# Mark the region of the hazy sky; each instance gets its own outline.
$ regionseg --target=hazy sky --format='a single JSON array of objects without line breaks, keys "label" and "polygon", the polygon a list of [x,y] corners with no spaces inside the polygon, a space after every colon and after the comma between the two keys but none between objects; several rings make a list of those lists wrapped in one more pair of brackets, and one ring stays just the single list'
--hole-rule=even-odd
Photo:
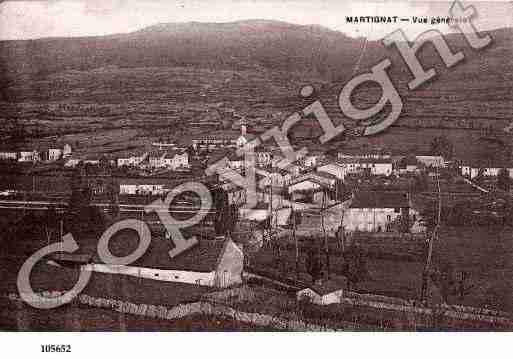
[{"label": "hazy sky", "polygon": [[[157,23],[197,21],[206,22],[225,22],[246,19],[272,19],[301,24],[318,24],[347,33],[352,36],[364,36],[374,39],[378,39],[398,28],[400,25],[370,25],[366,24],[352,25],[346,24],[345,16],[381,15],[386,16],[447,16],[450,2],[402,1],[382,1],[306,0],[165,0],[67,0],[29,1],[8,0],[0,3],[0,39],[26,39],[61,36],[85,36],[129,32]],[[487,1],[488,2],[464,1],[464,5],[474,5],[480,17],[474,21],[480,30],[486,30],[513,25],[513,2]],[[404,24],[400,27],[411,37],[434,26],[431,25]],[[434,28],[445,32],[449,31],[447,25],[439,25]]]}]

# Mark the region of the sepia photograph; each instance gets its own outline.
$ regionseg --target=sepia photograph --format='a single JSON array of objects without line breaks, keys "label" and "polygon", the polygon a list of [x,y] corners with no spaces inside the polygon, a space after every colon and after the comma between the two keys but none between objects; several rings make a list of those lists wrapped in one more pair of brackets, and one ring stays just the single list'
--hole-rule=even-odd
[{"label": "sepia photograph", "polygon": [[[182,332],[287,332],[304,341],[306,333],[399,333],[512,332],[513,322],[513,2],[482,1],[194,0],[5,0],[0,7],[0,343],[27,332],[157,333]],[[33,354],[74,353],[72,342],[31,338]]]}]

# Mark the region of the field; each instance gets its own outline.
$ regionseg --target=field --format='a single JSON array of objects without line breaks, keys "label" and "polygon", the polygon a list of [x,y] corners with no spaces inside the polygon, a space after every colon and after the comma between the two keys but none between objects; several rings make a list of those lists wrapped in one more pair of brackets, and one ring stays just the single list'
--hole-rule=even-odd
[{"label": "field", "polygon": [[[468,273],[468,281],[466,285],[471,287],[462,300],[456,293],[451,293],[448,298],[448,303],[482,307],[513,312],[513,227],[463,227],[444,227],[440,235],[440,240],[434,244],[434,253],[433,268],[451,267],[456,280],[463,271]],[[357,283],[355,290],[362,293],[372,293],[411,299],[418,299],[421,291],[424,261],[403,260],[374,254],[368,257],[367,266],[370,276],[368,280]],[[252,258],[251,266],[287,275],[291,278],[295,278],[295,270],[294,249],[284,249],[279,257],[272,249],[264,249]],[[335,252],[330,259],[331,279],[339,282],[342,288],[345,283],[341,279],[342,257]],[[306,273],[305,264],[306,254],[300,250],[300,279],[308,282],[311,278]]]}]

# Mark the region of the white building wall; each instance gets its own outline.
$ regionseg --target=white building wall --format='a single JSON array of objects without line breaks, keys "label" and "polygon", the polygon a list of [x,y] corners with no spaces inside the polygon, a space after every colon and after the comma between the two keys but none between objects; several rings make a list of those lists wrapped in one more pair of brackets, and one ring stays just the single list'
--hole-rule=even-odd
[{"label": "white building wall", "polygon": [[210,272],[206,273],[189,271],[169,270],[154,269],[150,268],[118,265],[96,264],[89,264],[84,266],[85,270],[103,273],[127,275],[137,277],[163,281],[193,284],[212,287],[215,283],[215,272]]},{"label": "white building wall", "polygon": [[370,165],[374,166],[371,168],[371,173],[375,175],[388,175],[392,174],[392,163],[374,163]]},{"label": "white building wall", "polygon": [[48,152],[48,160],[51,161],[55,161],[59,160],[62,156],[63,155],[62,150],[58,149],[49,149]]},{"label": "white building wall", "polygon": [[381,209],[375,208],[349,208],[344,212],[343,221],[343,225],[346,231],[350,232],[357,231],[375,232],[380,228],[382,232],[386,231],[386,226],[402,214],[400,212],[396,213],[393,208],[385,208]]},{"label": "white building wall", "polygon": [[301,182],[300,182],[293,185],[289,186],[289,193],[291,193],[297,191],[310,190],[314,190],[320,188],[320,185],[316,183],[306,180]]},{"label": "white building wall", "polygon": [[347,170],[344,166],[342,166],[335,164],[325,164],[327,165],[319,166],[317,169],[318,172],[323,172],[331,174],[340,179],[344,180]]},{"label": "white building wall", "polygon": [[17,153],[15,152],[0,152],[0,159],[7,160],[16,160],[17,158]]}]

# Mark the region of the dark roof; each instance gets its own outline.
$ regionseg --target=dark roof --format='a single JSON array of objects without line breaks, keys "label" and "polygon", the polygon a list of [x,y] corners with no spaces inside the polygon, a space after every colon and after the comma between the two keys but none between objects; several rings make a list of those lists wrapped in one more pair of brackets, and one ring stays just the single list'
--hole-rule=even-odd
[{"label": "dark roof", "polygon": [[309,286],[308,288],[312,290],[316,293],[322,296],[332,293],[339,290],[343,289],[344,287],[341,283],[335,282],[337,281],[328,280],[319,285],[320,284],[314,284]]},{"label": "dark roof", "polygon": [[340,158],[335,161],[339,163],[337,164],[342,164],[361,163],[366,163],[385,164],[392,163],[392,159],[390,158]]},{"label": "dark roof", "polygon": [[[146,253],[130,265],[156,269],[173,270],[193,271],[200,272],[209,272],[213,271],[217,268],[220,257],[228,241],[208,240],[200,240],[196,245],[175,257],[171,259],[168,252],[174,248],[173,241],[164,238],[164,236],[152,233],[151,243]],[[109,243],[109,248],[114,255],[119,256],[126,256],[133,252],[137,247],[139,239],[136,232],[132,230],[122,230],[115,234]],[[98,257],[93,260],[99,262]]]},{"label": "dark roof", "polygon": [[77,263],[84,264],[90,263],[93,255],[87,254],[63,253],[55,253],[51,255],[50,254],[50,258],[56,261],[63,262]]},{"label": "dark roof", "polygon": [[126,177],[124,177],[117,180],[120,185],[166,185],[171,186],[176,184],[176,180],[175,180],[168,178],[163,178],[141,177],[136,177],[132,178]]},{"label": "dark roof", "polygon": [[461,161],[463,166],[468,166],[476,168],[513,168],[513,162],[498,155],[492,159],[488,160],[484,159],[465,159]]},{"label": "dark roof", "polygon": [[313,176],[319,176],[325,178],[329,180],[337,180],[338,178],[334,175],[328,172],[325,172],[321,170],[314,173]]},{"label": "dark roof", "polygon": [[367,191],[356,192],[353,198],[351,203],[350,208],[398,208],[409,207],[409,203],[408,196],[406,192],[384,192],[373,191],[365,192]]},{"label": "dark roof", "polygon": [[[321,172],[310,172],[294,179],[293,179],[289,185],[289,187],[299,183],[307,181],[315,183],[323,187],[329,187],[332,181],[336,181],[337,177],[329,173],[320,171]],[[326,183],[327,180],[330,183]]]}]

